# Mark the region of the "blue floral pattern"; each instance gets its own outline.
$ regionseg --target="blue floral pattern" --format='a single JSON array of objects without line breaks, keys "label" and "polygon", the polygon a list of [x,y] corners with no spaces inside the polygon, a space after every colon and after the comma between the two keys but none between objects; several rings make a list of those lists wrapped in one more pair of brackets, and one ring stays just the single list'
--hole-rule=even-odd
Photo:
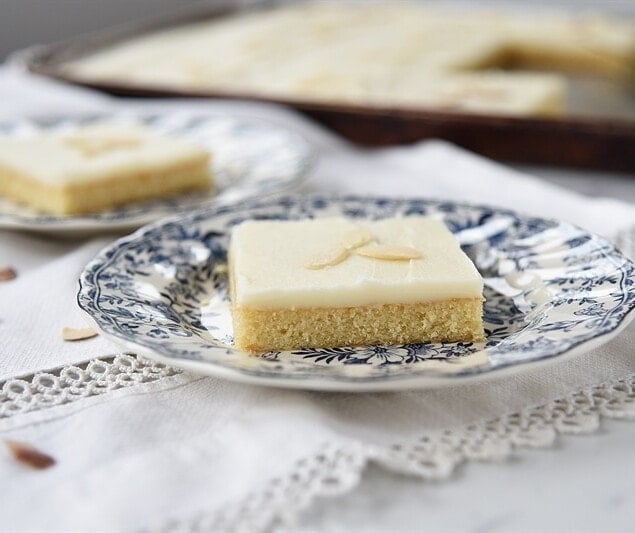
[{"label": "blue floral pattern", "polygon": [[35,230],[58,231],[83,229],[104,230],[119,228],[134,228],[176,213],[186,213],[213,201],[234,201],[254,197],[261,197],[293,187],[306,177],[315,159],[307,142],[294,133],[260,120],[179,111],[167,113],[128,113],[35,119],[20,119],[0,123],[0,135],[20,137],[43,131],[60,131],[101,120],[132,119],[158,132],[189,139],[210,150],[212,154],[212,170],[217,190],[203,193],[184,194],[173,198],[134,203],[117,209],[85,216],[62,216],[42,214],[0,197],[0,227]]},{"label": "blue floral pattern", "polygon": [[[309,196],[253,199],[234,206],[216,204],[194,213],[151,225],[109,247],[87,266],[80,279],[79,305],[88,312],[106,335],[139,352],[171,364],[236,379],[283,386],[330,389],[356,389],[416,387],[476,376],[525,363],[556,357],[581,349],[625,324],[635,305],[635,266],[607,241],[567,223],[527,217],[502,209],[420,199]],[[309,349],[264,353],[256,358],[233,348],[226,273],[226,253],[231,227],[246,219],[295,219],[337,216],[372,219],[417,214],[442,217],[484,277],[486,343],[446,343]],[[464,364],[480,355],[479,364]]]}]

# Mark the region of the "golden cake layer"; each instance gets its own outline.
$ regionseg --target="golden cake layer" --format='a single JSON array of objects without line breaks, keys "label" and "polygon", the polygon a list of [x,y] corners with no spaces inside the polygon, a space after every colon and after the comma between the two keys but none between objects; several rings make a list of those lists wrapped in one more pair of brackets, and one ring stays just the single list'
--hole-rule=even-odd
[{"label": "golden cake layer", "polygon": [[262,310],[236,306],[233,311],[234,335],[237,347],[250,352],[261,352],[271,350],[288,350],[296,348],[434,342],[471,341],[476,342],[484,340],[482,314],[483,301],[481,297],[406,304],[381,304],[347,308],[267,309]]}]

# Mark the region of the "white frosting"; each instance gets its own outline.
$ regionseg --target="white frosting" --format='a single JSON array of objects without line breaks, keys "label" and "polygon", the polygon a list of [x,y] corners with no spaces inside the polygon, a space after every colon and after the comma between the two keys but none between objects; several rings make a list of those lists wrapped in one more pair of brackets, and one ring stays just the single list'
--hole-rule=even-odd
[{"label": "white frosting", "polygon": [[24,137],[0,137],[0,165],[37,181],[54,186],[61,186],[70,183],[98,180],[111,176],[187,163],[206,156],[205,150],[185,140],[160,135],[135,123],[112,123],[95,124],[58,132],[46,132]]},{"label": "white frosting", "polygon": [[[628,69],[635,52],[635,34],[631,23],[598,17],[554,13],[496,12],[437,8],[401,2],[372,3],[368,5],[315,2],[288,6],[202,22],[138,37],[67,65],[67,70],[80,78],[114,80],[179,88],[223,90],[296,98],[364,102],[374,102],[439,107],[459,107],[470,110],[507,113],[550,112],[564,105],[564,79],[558,74],[501,72],[491,81],[492,72],[478,72],[507,50],[522,50],[550,56],[586,58],[609,69]],[[473,90],[464,106],[462,92],[451,88],[460,85],[469,91],[475,80],[486,87],[493,83],[497,90]]]},{"label": "white frosting", "polygon": [[[341,218],[334,218],[293,222],[267,221],[248,221],[233,229],[230,253],[234,278],[235,305],[266,309],[321,307],[345,307],[391,303],[411,303],[458,298],[476,298],[482,295],[483,283],[478,271],[461,249],[455,238],[441,221],[423,217],[410,217],[374,221],[354,221]],[[377,243],[413,247],[421,253],[421,259],[391,261],[362,257],[353,253],[345,260],[335,265],[319,269],[310,269],[305,266],[314,257],[338,248],[343,235],[355,229],[368,230],[375,238]]]}]

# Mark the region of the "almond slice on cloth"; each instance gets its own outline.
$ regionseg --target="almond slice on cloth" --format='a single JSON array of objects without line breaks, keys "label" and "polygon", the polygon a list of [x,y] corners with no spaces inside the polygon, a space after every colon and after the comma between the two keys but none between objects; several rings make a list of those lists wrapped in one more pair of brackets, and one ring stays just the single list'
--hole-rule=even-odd
[{"label": "almond slice on cloth", "polygon": [[0,282],[3,281],[9,281],[16,278],[17,277],[17,273],[13,268],[9,267],[4,267],[0,268]]},{"label": "almond slice on cloth", "polygon": [[15,460],[25,465],[35,469],[44,469],[53,466],[56,462],[51,456],[40,451],[28,443],[10,440],[5,440],[5,445]]},{"label": "almond slice on cloth", "polygon": [[89,327],[82,328],[78,328],[64,327],[62,331],[62,336],[63,340],[68,341],[75,341],[87,339],[92,338],[99,334],[93,329]]},{"label": "almond slice on cloth", "polygon": [[421,253],[415,248],[408,246],[390,245],[372,244],[355,249],[355,253],[361,256],[371,258],[382,260],[389,260],[398,261],[416,259],[421,258]]}]

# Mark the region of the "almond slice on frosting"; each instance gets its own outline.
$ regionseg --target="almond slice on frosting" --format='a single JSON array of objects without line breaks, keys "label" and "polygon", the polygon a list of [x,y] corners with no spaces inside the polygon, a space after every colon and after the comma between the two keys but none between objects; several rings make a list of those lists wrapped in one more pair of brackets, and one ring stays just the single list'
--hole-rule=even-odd
[{"label": "almond slice on frosting", "polygon": [[341,248],[336,248],[336,249],[326,252],[315,257],[303,266],[309,269],[316,270],[339,264],[347,258],[349,254],[348,250]]},{"label": "almond slice on frosting", "polygon": [[401,261],[406,260],[417,259],[421,257],[421,253],[415,248],[408,246],[390,245],[372,244],[355,249],[355,253],[361,256],[371,258],[383,260]]},{"label": "almond slice on frosting", "polygon": [[373,240],[373,236],[369,231],[362,229],[354,229],[345,233],[342,237],[340,243],[346,250],[352,250],[359,247],[369,243]]}]

